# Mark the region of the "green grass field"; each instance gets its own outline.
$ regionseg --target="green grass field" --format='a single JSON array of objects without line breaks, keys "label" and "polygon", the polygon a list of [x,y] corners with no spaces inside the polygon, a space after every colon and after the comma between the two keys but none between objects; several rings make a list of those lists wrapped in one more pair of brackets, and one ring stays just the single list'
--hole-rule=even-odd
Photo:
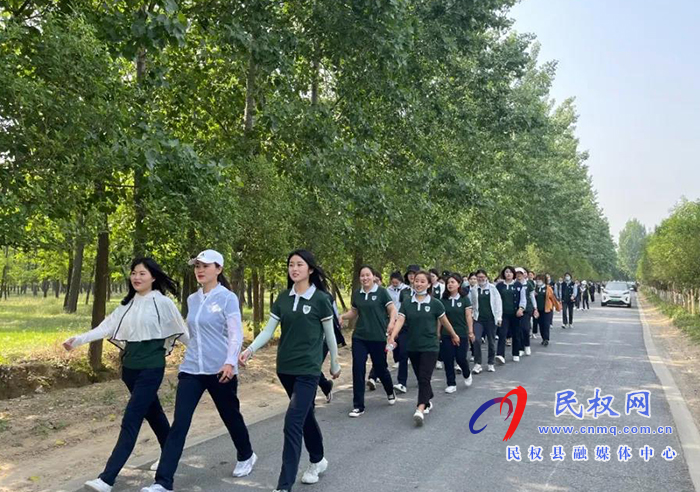
[{"label": "green grass field", "polygon": [[[5,364],[32,357],[49,357],[58,355],[63,350],[60,345],[62,341],[70,336],[90,329],[91,311],[91,305],[85,305],[83,297],[79,303],[77,314],[64,314],[63,309],[63,300],[51,297],[47,298],[28,296],[19,296],[0,301],[0,364]],[[108,306],[108,312],[115,308],[118,302],[115,298]]]},{"label": "green grass field", "polygon": [[[60,342],[71,336],[90,329],[92,303],[86,306],[83,295],[78,304],[78,313],[66,315],[63,311],[63,299],[35,297],[31,296],[13,296],[6,300],[0,300],[0,364],[8,364],[27,359],[47,359],[66,356]],[[244,328],[248,337],[252,335],[252,310],[244,308],[243,312]],[[122,298],[115,295],[107,307],[108,314],[116,307]],[[106,351],[117,350],[109,344],[105,344]],[[269,306],[266,299],[266,312],[269,312]],[[79,351],[85,351],[87,347],[80,347]]]}]

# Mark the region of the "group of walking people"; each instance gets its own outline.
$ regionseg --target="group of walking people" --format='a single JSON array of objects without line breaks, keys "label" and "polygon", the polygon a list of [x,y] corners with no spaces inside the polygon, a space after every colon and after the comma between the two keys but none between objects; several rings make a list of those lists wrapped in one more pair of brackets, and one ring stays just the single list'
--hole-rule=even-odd
[{"label": "group of walking people", "polygon": [[[486,372],[495,372],[495,364],[506,364],[506,347],[510,345],[513,363],[531,354],[530,339],[541,337],[543,346],[549,345],[553,313],[564,309],[564,328],[572,328],[577,287],[569,274],[557,285],[548,277],[507,265],[494,282],[483,269],[466,275],[422,269],[411,264],[403,275],[394,271],[386,288],[381,285],[381,275],[368,264],[359,269],[359,288],[352,291],[351,308],[341,315],[327,286],[326,274],[309,251],[297,249],[287,256],[287,288],[274,300],[267,325],[244,351],[241,308],[223,273],[224,257],[215,250],[204,250],[190,262],[200,289],[188,297],[186,323],[168,293],[178,296],[178,286],[152,258],[138,258],[132,262],[129,289],[121,304],[97,327],[62,343],[67,350],[105,337],[121,350],[122,379],[131,394],[122,419],[119,437],[101,475],[84,485],[93,492],[110,492],[134,448],[144,419],[154,431],[161,448],[160,458],[151,468],[155,473],[154,482],[140,492],[168,492],[174,490],[174,480],[194,413],[205,390],[209,393],[236,449],[237,462],[231,473],[235,478],[250,475],[257,460],[237,397],[239,368],[246,365],[273,337],[277,327],[281,328],[276,361],[276,373],[290,400],[284,419],[282,464],[275,492],[291,491],[297,478],[303,442],[311,460],[301,478],[302,483],[315,484],[328,467],[322,433],[314,412],[317,386],[331,402],[333,381],[341,375],[337,345],[344,345],[341,324],[355,320],[352,342],[353,407],[348,416],[356,419],[365,413],[365,388],[384,387],[388,405],[395,405],[398,393],[408,392],[408,365],[413,366],[418,388],[413,420],[420,427],[435,404],[431,381],[434,369],[445,369],[446,393],[457,392],[457,374],[461,374],[465,389],[473,385],[473,376],[483,371],[482,344],[487,344]],[[172,425],[164,412],[157,393],[165,373],[165,361],[177,340],[187,346],[179,371]],[[397,372],[395,382],[388,366],[388,353],[392,353]],[[323,375],[322,364],[330,354],[330,380]],[[372,362],[368,380],[365,373],[368,359]]]}]

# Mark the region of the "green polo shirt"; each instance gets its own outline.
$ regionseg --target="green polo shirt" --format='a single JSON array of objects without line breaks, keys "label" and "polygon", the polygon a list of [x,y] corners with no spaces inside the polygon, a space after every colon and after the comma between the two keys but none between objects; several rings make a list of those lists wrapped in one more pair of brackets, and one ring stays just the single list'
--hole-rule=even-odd
[{"label": "green polo shirt", "polygon": [[[456,333],[461,337],[464,338],[468,337],[468,327],[466,319],[465,311],[472,307],[471,303],[468,297],[464,296],[460,296],[459,298],[453,299],[450,298],[441,300],[444,306],[447,317]],[[447,332],[443,331],[443,336],[449,336]]]},{"label": "green polo shirt", "polygon": [[352,306],[358,313],[358,318],[353,335],[353,337],[361,340],[382,342],[386,340],[386,332],[389,321],[387,310],[387,306],[392,303],[392,299],[386,289],[377,285],[373,292],[367,293],[361,288],[353,293],[351,301]]},{"label": "green polo shirt", "polygon": [[515,315],[520,300],[516,282],[513,282],[509,285],[503,283],[498,286],[498,291],[501,296],[504,316],[511,316]]},{"label": "green polo shirt", "polygon": [[322,371],[322,354],[324,338],[322,322],[333,317],[333,311],[329,296],[321,291],[315,290],[308,300],[302,296],[290,295],[291,290],[287,289],[278,296],[271,309],[271,315],[280,321],[281,327],[281,334],[277,354],[277,372],[282,374],[297,375],[319,375]]},{"label": "green polo shirt", "polygon": [[127,342],[122,355],[122,366],[134,370],[144,369],[161,368],[165,367],[165,362],[166,350],[164,345],[165,339],[155,339],[138,342]]},{"label": "green polo shirt", "polygon": [[537,309],[543,313],[544,313],[545,309],[546,296],[547,292],[547,286],[543,285],[542,287],[536,287],[535,295],[536,297]]},{"label": "green polo shirt", "polygon": [[488,287],[484,289],[477,287],[478,303],[478,321],[495,322],[493,311],[491,305],[491,297],[490,290]]},{"label": "green polo shirt", "polygon": [[437,334],[437,320],[441,317],[445,315],[445,310],[441,301],[430,296],[428,301],[426,297],[423,303],[413,302],[412,297],[404,300],[401,304],[399,314],[404,316],[410,324],[411,328],[408,335],[408,350],[412,352],[439,352],[439,340]]}]

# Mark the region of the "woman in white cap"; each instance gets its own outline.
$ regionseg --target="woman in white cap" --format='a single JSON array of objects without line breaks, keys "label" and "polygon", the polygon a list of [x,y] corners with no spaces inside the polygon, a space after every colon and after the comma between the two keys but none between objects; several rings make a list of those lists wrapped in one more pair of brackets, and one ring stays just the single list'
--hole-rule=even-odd
[{"label": "woman in white cap", "polygon": [[240,405],[237,395],[238,358],[243,340],[242,323],[238,297],[229,289],[229,285],[222,272],[224,263],[223,255],[213,250],[205,250],[188,263],[193,264],[196,278],[201,287],[198,291],[188,297],[188,323],[191,339],[179,371],[175,407],[174,421],[161,455],[153,485],[143,488],[141,492],[164,492],[173,490],[173,479],[179,463],[194,412],[205,390],[209,393],[231,437],[237,452],[237,463],[233,472],[233,477],[242,477],[250,474],[257,459],[252,449],[247,428],[240,412]]},{"label": "woman in white cap", "polygon": [[177,285],[152,258],[137,258],[131,264],[130,283],[128,293],[117,308],[95,328],[78,336],[70,338],[62,344],[68,351],[81,345],[106,338],[121,350],[122,378],[131,395],[124,412],[119,437],[105,468],[98,478],[84,483],[87,489],[98,492],[110,492],[117,476],[133,451],[143,420],[147,421],[154,432],[162,449],[169,434],[170,425],[157,396],[164,374],[166,356],[170,354],[176,339],[187,343],[188,331],[174,302],[167,296],[167,292],[178,295]]},{"label": "woman in white cap", "polygon": [[287,258],[287,281],[288,289],[280,293],[272,307],[269,321],[263,330],[240,356],[240,363],[244,364],[271,339],[278,325],[281,325],[281,334],[277,352],[277,371],[279,379],[290,399],[284,422],[284,440],[282,464],[277,487],[278,492],[291,491],[295,482],[301,457],[302,437],[310,458],[310,463],[301,480],[305,484],[318,483],[320,474],[328,468],[328,462],[324,455],[323,437],[314,413],[314,400],[322,368],[324,335],[330,354],[331,375],[333,379],[339,377],[341,369],[338,360],[338,353],[333,324],[333,311],[327,289],[326,276],[311,253],[305,250],[294,250]]}]

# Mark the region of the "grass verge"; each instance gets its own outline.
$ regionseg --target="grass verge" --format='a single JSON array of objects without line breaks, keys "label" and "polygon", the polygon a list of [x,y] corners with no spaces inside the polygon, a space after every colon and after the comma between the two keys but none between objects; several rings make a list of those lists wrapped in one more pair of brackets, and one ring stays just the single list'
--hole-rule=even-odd
[{"label": "grass verge", "polygon": [[645,299],[652,303],[656,307],[666,316],[670,318],[674,325],[690,336],[695,343],[700,344],[700,315],[693,315],[682,307],[665,301],[647,289],[644,289],[643,292]]}]

